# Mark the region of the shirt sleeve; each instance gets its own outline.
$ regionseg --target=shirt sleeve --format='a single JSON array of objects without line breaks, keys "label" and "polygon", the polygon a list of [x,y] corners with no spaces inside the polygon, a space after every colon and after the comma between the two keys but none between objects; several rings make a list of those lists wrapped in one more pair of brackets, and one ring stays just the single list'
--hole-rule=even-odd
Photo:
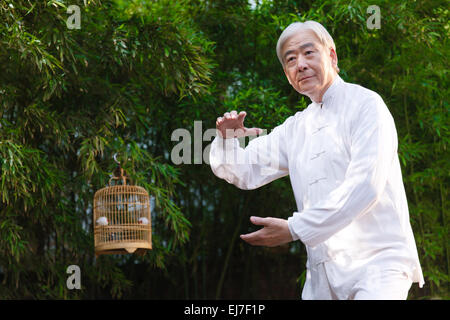
[{"label": "shirt sleeve", "polygon": [[344,181],[325,198],[315,206],[293,214],[288,220],[288,225],[294,240],[300,239],[304,244],[313,247],[321,243],[350,224],[353,220],[369,211],[374,207],[384,190],[392,164],[397,154],[397,135],[393,119],[387,107],[380,96],[375,95],[361,104],[361,110],[351,125],[352,127],[350,135],[351,147],[350,146],[351,160],[345,174]]},{"label": "shirt sleeve", "polygon": [[284,176],[288,175],[288,164],[285,147],[285,130],[284,123],[274,129],[270,134],[257,137],[252,139],[245,148],[240,147],[238,138],[223,139],[217,134],[211,145],[209,162],[212,170],[216,176],[225,180],[229,183],[246,190],[255,189],[269,183],[274,180]]}]

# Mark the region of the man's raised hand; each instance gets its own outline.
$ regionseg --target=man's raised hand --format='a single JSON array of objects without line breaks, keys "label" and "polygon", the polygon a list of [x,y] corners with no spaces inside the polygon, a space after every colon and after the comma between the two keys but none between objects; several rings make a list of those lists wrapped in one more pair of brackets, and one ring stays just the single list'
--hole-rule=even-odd
[{"label": "man's raised hand", "polygon": [[238,114],[234,109],[233,111],[225,113],[223,117],[218,117],[216,123],[216,128],[218,132],[222,138],[231,138],[247,136],[252,136],[257,135],[262,133],[262,129],[258,128],[246,128],[243,123],[246,115],[246,111],[242,111]]}]

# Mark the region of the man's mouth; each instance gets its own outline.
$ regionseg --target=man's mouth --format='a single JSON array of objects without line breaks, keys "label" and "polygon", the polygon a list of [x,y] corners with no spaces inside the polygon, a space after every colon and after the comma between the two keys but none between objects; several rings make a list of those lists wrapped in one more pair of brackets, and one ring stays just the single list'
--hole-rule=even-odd
[{"label": "man's mouth", "polygon": [[313,76],[307,76],[305,77],[304,77],[299,80],[300,82],[307,79],[311,78]]}]

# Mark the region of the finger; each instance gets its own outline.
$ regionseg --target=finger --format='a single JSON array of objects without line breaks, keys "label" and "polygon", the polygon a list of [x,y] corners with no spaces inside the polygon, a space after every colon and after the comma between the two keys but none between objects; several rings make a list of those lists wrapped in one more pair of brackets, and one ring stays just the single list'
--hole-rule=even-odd
[{"label": "finger", "polygon": [[221,122],[223,121],[223,117],[218,117],[216,122],[222,123]]},{"label": "finger", "polygon": [[267,226],[269,221],[269,219],[268,218],[264,218],[255,216],[251,216],[250,219],[250,220],[253,224],[263,226]]},{"label": "finger", "polygon": [[246,116],[246,112],[245,111],[241,111],[238,116],[238,120],[242,121],[243,122]]},{"label": "finger", "polygon": [[227,113],[224,113],[224,118],[226,119],[230,119],[231,117],[230,113],[229,112],[225,112]]},{"label": "finger", "polygon": [[240,238],[248,243],[252,245],[263,245],[262,241],[261,232],[262,229],[248,234],[246,234],[240,235]]},{"label": "finger", "polygon": [[253,136],[260,135],[263,131],[262,129],[258,128],[245,128],[244,132],[245,136]]},{"label": "finger", "polygon": [[236,119],[238,115],[236,111],[237,110],[232,110],[230,113],[232,119]]}]

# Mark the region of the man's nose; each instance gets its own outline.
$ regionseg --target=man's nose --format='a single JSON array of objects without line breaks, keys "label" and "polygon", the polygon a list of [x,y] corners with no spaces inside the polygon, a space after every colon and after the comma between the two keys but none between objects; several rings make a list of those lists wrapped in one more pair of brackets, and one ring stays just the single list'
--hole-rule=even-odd
[{"label": "man's nose", "polygon": [[297,67],[299,71],[303,71],[307,69],[308,67],[306,61],[307,60],[301,57],[298,57],[297,62]]}]

